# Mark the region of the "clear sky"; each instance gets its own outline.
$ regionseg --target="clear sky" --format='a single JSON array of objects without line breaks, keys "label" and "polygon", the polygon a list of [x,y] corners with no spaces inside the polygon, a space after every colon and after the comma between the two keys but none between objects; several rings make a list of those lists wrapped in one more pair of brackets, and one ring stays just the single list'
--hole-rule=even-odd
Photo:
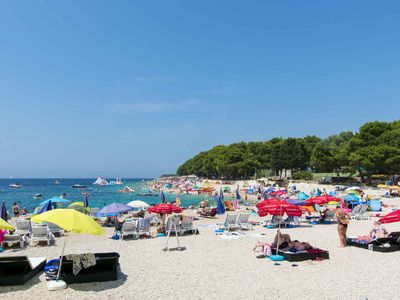
[{"label": "clear sky", "polygon": [[400,118],[400,1],[232,1],[171,1],[99,1],[0,1],[0,177],[93,177],[98,176],[147,177],[175,171],[177,166],[194,155],[215,145],[242,141],[265,140],[276,136],[293,137],[315,134],[324,137],[345,130],[356,130],[364,122],[376,120],[389,121]]}]

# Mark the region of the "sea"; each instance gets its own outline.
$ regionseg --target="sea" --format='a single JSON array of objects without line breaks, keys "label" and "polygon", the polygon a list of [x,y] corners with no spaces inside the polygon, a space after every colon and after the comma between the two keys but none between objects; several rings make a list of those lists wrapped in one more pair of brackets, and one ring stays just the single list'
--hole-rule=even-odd
[{"label": "sea", "polygon": [[[160,192],[155,192],[156,196],[139,196],[140,193],[149,193],[145,185],[151,183],[152,179],[146,178],[122,178],[124,185],[112,185],[102,186],[92,185],[97,178],[75,178],[63,179],[47,178],[37,179],[15,178],[13,179],[0,179],[0,202],[4,200],[8,211],[10,212],[14,202],[17,202],[21,209],[25,207],[31,212],[43,201],[47,199],[65,194],[65,198],[73,202],[80,201],[84,201],[84,193],[89,193],[88,200],[90,207],[97,207],[101,208],[113,202],[124,203],[126,204],[134,200],[141,200],[149,204],[156,204],[161,203],[161,197]],[[181,206],[197,205],[203,199],[212,200],[208,195],[180,194]],[[165,188],[164,193],[165,197],[168,202],[175,201],[177,195],[171,193]],[[131,187],[136,192],[128,194],[124,194],[116,192],[126,186]],[[19,183],[24,187],[20,188],[12,188],[8,186],[14,183]],[[72,188],[74,184],[86,185],[86,189]],[[41,194],[42,198],[35,198],[35,194]],[[114,177],[106,180],[109,181],[115,180]],[[57,180],[59,184],[54,183]]]}]

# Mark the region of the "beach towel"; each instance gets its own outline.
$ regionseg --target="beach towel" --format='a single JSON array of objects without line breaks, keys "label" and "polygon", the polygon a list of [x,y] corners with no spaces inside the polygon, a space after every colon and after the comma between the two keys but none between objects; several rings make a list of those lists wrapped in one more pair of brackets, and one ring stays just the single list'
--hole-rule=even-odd
[{"label": "beach towel", "polygon": [[93,253],[88,253],[84,254],[79,254],[67,255],[66,258],[73,261],[73,274],[76,275],[83,269],[81,268],[87,268],[96,265],[96,261],[95,256]]}]

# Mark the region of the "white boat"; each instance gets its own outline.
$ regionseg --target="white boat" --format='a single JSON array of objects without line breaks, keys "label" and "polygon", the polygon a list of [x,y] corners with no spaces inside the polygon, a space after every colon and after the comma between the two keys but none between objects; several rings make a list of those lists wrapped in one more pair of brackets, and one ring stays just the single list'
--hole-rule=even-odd
[{"label": "white boat", "polygon": [[59,185],[61,183],[57,180],[55,180],[54,184]]},{"label": "white boat", "polygon": [[79,188],[83,189],[87,187],[85,185],[75,184],[71,186],[73,187],[71,188]]},{"label": "white boat", "polygon": [[9,184],[9,187],[14,188],[22,188],[23,187],[22,184],[18,183],[12,183],[14,184]]},{"label": "white boat", "polygon": [[122,185],[123,183],[121,179],[122,178],[116,178],[115,183],[115,185]]},{"label": "white boat", "polygon": [[96,181],[92,184],[95,185],[100,185],[102,186],[109,185],[109,184],[105,178],[98,177]]}]

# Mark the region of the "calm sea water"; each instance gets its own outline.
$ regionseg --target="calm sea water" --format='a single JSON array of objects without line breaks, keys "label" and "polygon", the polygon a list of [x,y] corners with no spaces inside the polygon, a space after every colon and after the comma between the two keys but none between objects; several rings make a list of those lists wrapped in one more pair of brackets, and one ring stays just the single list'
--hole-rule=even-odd
[{"label": "calm sea water", "polygon": [[[125,185],[102,186],[98,186],[91,184],[97,179],[91,178],[89,179],[57,179],[61,183],[57,185],[54,183],[56,179],[0,179],[0,201],[4,199],[9,212],[14,202],[18,203],[21,209],[25,206],[29,211],[33,211],[42,201],[55,196],[59,196],[65,193],[68,200],[75,201],[83,201],[84,198],[83,191],[90,193],[88,201],[91,207],[102,207],[113,202],[126,203],[135,200],[141,200],[149,204],[158,204],[161,200],[161,196],[151,197],[147,197],[136,195],[139,193],[147,193],[145,182],[151,181],[151,179],[122,179]],[[183,194],[181,197],[182,206],[197,205],[201,199],[207,198],[207,196],[201,195],[195,195]],[[135,193],[127,194],[117,193],[117,190],[121,189],[126,185],[134,189]],[[177,195],[168,193],[167,189],[164,192],[167,201],[174,201]],[[72,188],[72,184],[77,184],[86,185],[87,189],[83,190]],[[23,185],[21,189],[10,188],[8,185],[17,182]],[[44,196],[40,199],[34,199],[35,194],[41,194]],[[106,179],[109,180],[116,180],[114,179]]]}]

